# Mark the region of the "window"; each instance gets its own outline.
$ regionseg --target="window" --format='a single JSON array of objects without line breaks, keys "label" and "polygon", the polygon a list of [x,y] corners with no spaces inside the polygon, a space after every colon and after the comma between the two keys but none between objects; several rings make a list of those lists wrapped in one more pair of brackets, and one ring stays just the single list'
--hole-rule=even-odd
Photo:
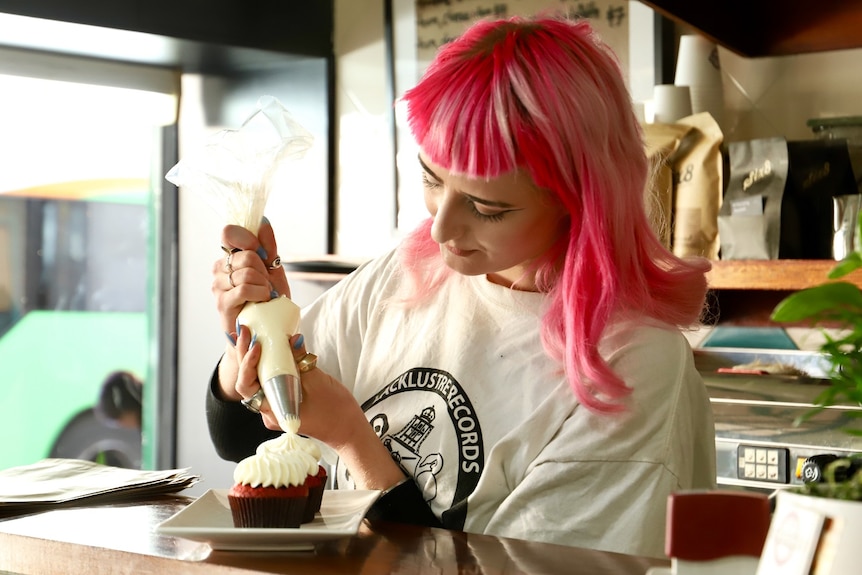
[{"label": "window", "polygon": [[[0,379],[0,426],[4,437],[15,437],[0,454],[0,468],[31,463],[46,457],[75,457],[130,467],[154,467],[155,455],[141,441],[154,420],[146,415],[154,396],[161,361],[158,328],[161,308],[160,277],[164,273],[160,250],[166,231],[162,229],[162,127],[175,123],[176,99],[172,74],[166,70],[11,50],[0,63],[0,126],[0,153],[4,168],[0,172]],[[129,419],[126,412],[134,409],[144,403],[144,420]],[[105,389],[103,410],[97,409],[104,383],[111,378],[119,385]]]}]

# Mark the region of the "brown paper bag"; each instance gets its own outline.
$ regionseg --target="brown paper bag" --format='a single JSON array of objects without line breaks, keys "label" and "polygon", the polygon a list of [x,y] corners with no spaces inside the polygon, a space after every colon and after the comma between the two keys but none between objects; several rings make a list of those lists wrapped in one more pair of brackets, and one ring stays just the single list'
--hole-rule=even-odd
[{"label": "brown paper bag", "polygon": [[690,126],[675,124],[652,123],[643,125],[646,154],[650,163],[651,175],[647,183],[644,198],[647,214],[655,232],[665,247],[671,250],[673,203],[673,172],[670,159],[677,150],[686,134],[691,130]]},{"label": "brown paper bag", "polygon": [[671,158],[674,174],[674,195],[672,249],[674,254],[681,257],[690,256],[699,256],[718,260],[720,246],[718,230],[718,215],[722,204],[723,186],[723,162],[720,148],[723,141],[723,133],[715,120],[707,111],[677,120],[676,124],[690,127],[678,150]]}]

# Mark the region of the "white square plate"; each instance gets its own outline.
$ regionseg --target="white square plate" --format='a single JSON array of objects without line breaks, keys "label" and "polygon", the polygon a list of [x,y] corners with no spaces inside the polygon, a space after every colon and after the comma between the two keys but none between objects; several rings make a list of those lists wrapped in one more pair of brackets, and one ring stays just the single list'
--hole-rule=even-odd
[{"label": "white square plate", "polygon": [[288,551],[313,549],[315,543],[357,534],[360,524],[370,506],[379,498],[380,490],[324,490],[320,511],[313,521],[302,525],[298,528],[235,528],[227,497],[228,489],[211,489],[173,516],[156,526],[156,532],[206,543],[215,550]]}]

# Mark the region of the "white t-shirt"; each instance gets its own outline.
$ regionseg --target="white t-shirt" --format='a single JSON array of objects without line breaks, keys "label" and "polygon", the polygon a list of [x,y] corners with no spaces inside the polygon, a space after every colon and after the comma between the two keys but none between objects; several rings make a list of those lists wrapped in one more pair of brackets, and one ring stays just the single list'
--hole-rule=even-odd
[{"label": "white t-shirt", "polygon": [[[633,391],[625,413],[601,416],[579,405],[560,367],[544,352],[539,334],[544,295],[511,290],[492,283],[483,276],[452,275],[425,306],[405,308],[388,300],[400,280],[395,252],[363,265],[304,310],[301,328],[308,348],[320,357],[317,365],[351,389],[383,442],[424,493],[428,503],[447,528],[664,558],[666,496],[679,489],[710,488],[715,484],[714,428],[708,395],[694,364],[688,341],[679,331],[627,321],[609,325],[599,351]],[[337,488],[352,488],[348,471],[338,464],[334,479]]]}]

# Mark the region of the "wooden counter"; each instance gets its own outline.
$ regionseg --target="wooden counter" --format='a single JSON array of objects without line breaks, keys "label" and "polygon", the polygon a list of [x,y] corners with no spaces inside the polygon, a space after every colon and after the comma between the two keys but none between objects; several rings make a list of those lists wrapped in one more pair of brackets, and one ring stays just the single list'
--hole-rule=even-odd
[{"label": "wooden counter", "polygon": [[316,545],[314,551],[296,552],[215,552],[203,543],[155,534],[154,527],[191,503],[192,499],[176,496],[143,502],[60,509],[0,520],[0,571],[30,575],[87,574],[255,574],[361,574],[365,575],[466,573],[491,575],[495,574],[642,575],[652,566],[669,566],[670,562],[576,548],[443,530],[364,521],[357,535]]}]

